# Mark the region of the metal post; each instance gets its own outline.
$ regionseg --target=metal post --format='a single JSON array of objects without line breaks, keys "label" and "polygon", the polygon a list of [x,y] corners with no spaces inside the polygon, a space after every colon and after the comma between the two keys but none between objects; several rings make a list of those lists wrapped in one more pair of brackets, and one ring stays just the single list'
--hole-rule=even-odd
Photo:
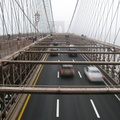
[{"label": "metal post", "polygon": [[38,23],[40,20],[40,13],[39,15],[38,10],[36,14],[35,12],[35,25],[37,29],[35,31],[35,35],[37,38],[38,34],[38,30],[37,32],[38,28]]}]

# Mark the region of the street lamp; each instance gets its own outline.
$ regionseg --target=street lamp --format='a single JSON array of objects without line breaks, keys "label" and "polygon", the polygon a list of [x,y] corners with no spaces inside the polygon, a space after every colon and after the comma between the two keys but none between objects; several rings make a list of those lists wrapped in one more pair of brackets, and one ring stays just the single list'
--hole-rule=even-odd
[{"label": "street lamp", "polygon": [[[39,33],[38,32],[38,23],[40,20],[40,13],[39,15],[38,10],[36,14],[35,12],[35,25],[36,27],[35,34]],[[36,34],[36,36],[37,36],[37,35]]]}]

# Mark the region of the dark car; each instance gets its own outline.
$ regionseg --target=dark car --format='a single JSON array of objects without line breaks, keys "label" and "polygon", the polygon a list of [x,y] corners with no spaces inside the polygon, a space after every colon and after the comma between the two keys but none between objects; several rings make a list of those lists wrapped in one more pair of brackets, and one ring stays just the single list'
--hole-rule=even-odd
[{"label": "dark car", "polygon": [[[68,53],[69,56],[73,57],[77,57],[77,53]],[[69,50],[70,52],[74,51],[74,52],[78,50],[75,48],[69,48],[68,52]]]},{"label": "dark car", "polygon": [[60,71],[59,69],[60,76],[69,77],[73,77],[75,75],[75,71],[73,67],[73,65],[62,65]]},{"label": "dark car", "polygon": [[58,42],[54,42],[53,44],[54,46],[58,46],[59,43]]},{"label": "dark car", "polygon": [[[51,48],[50,52],[51,51],[58,51],[58,49],[56,48]],[[49,55],[54,56],[58,56],[58,53],[52,53]]]}]

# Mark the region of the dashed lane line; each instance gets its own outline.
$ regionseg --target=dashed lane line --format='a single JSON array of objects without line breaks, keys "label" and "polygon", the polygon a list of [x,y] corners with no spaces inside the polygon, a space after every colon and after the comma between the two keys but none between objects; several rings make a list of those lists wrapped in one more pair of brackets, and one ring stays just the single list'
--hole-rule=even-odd
[{"label": "dashed lane line", "polygon": [[82,77],[82,76],[79,70],[78,73],[80,77],[81,79]]},{"label": "dashed lane line", "polygon": [[57,78],[59,78],[59,70],[57,73]]},{"label": "dashed lane line", "polygon": [[56,117],[59,117],[59,99],[57,99],[56,106]]},{"label": "dashed lane line", "polygon": [[92,105],[94,110],[97,117],[98,118],[100,118],[100,116],[98,112],[94,103],[92,99],[90,99],[90,101]]}]

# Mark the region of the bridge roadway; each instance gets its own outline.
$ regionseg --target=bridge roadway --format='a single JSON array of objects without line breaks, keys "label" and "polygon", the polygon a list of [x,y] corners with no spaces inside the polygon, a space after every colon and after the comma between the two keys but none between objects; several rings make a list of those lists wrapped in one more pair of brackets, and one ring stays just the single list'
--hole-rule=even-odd
[{"label": "bridge roadway", "polygon": [[[23,115],[21,111],[19,118],[22,120],[97,120],[98,118],[101,120],[120,120],[120,113],[119,115],[120,107],[120,99],[115,95],[46,95],[34,94],[30,96],[30,98],[28,102],[26,101],[27,106],[23,109]],[[57,85],[70,86],[75,85],[77,86],[79,85],[100,86],[109,84],[105,82],[101,83],[92,83],[85,77],[83,69],[84,69],[85,65],[74,65],[74,68],[76,72],[74,78],[61,78],[58,73],[59,69],[60,69],[60,65],[44,65],[44,66],[37,82],[37,85]],[[76,57],[69,57],[68,54],[60,54],[62,55],[54,56],[48,56],[47,60],[50,61],[83,61],[86,59],[82,57],[84,56],[79,55]],[[62,50],[67,50],[66,48],[62,48]]]}]

